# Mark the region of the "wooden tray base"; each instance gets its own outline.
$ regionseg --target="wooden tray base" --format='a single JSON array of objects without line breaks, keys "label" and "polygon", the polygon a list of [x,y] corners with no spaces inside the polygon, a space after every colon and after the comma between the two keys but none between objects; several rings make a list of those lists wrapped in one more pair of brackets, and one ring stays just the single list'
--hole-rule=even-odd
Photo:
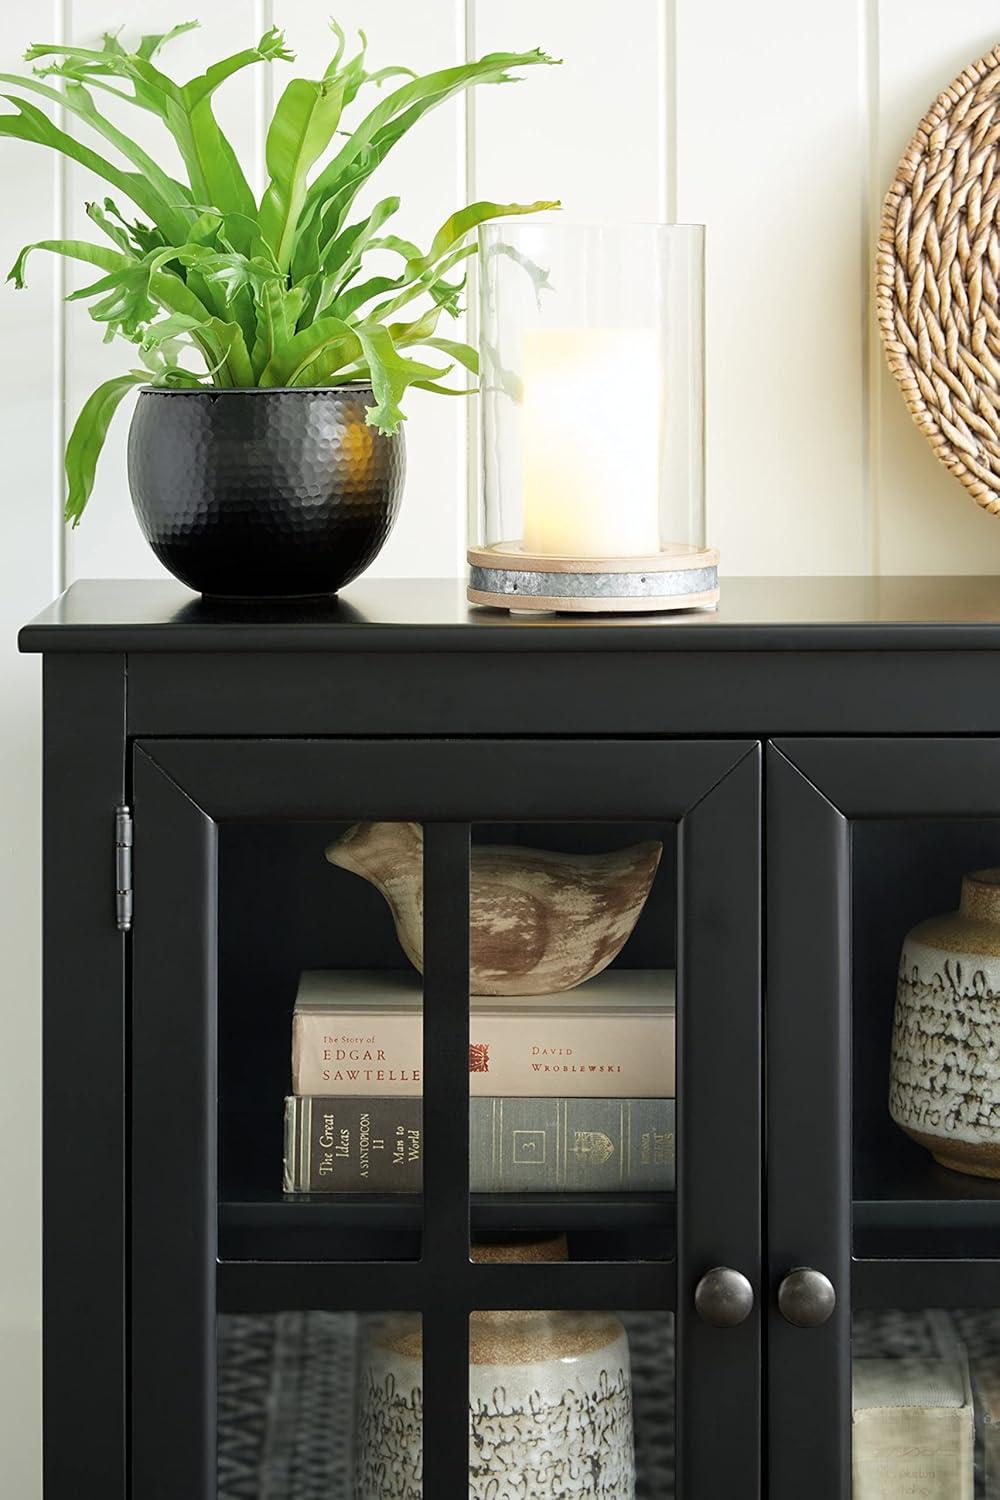
[{"label": "wooden tray base", "polygon": [[611,613],[645,613],[714,607],[719,600],[717,549],[669,546],[653,557],[585,558],[543,557],[525,552],[518,543],[507,543],[468,551],[470,575],[467,597],[474,604],[513,611]]}]

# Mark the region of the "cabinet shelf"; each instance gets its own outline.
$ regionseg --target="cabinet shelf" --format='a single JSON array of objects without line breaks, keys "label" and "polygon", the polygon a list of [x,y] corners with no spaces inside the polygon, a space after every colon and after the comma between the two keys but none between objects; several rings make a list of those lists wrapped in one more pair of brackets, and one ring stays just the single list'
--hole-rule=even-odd
[{"label": "cabinet shelf", "polygon": [[[896,1258],[885,1256],[853,1260],[851,1268],[852,1308],[859,1309],[918,1311],[930,1308],[980,1308],[995,1309],[1000,1301],[1000,1261],[975,1254],[963,1255],[957,1251],[954,1257]],[[993,1234],[993,1251],[998,1243]]]},{"label": "cabinet shelf", "polygon": [[1000,1181],[966,1176],[939,1166],[927,1152],[900,1138],[891,1153],[859,1155],[855,1175],[853,1211],[855,1255],[867,1258],[931,1258],[938,1260],[967,1257],[986,1260],[1000,1256]]},{"label": "cabinet shelf", "polygon": [[[281,1259],[356,1258],[368,1247],[379,1246],[384,1255],[407,1259],[418,1256],[424,1206],[419,1195],[284,1194],[278,1191],[233,1197],[219,1204],[220,1251],[225,1259]],[[675,1198],[673,1193],[623,1194],[543,1193],[535,1194],[474,1194],[470,1200],[471,1232],[564,1231],[574,1236],[599,1237],[600,1249],[613,1248],[627,1254],[633,1235],[641,1236],[643,1253],[670,1259],[674,1254]]]}]

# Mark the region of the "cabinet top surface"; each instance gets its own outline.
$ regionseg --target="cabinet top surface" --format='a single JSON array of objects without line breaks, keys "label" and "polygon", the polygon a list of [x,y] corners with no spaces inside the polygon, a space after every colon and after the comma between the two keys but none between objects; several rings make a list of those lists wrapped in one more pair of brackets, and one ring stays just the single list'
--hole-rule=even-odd
[{"label": "cabinet top surface", "polygon": [[22,651],[151,651],[192,652],[465,650],[570,651],[1000,649],[1000,578],[996,577],[723,578],[719,610],[641,616],[517,615],[467,605],[464,580],[360,580],[338,599],[266,603],[205,600],[172,581],[93,580],[77,582],[19,633]]}]

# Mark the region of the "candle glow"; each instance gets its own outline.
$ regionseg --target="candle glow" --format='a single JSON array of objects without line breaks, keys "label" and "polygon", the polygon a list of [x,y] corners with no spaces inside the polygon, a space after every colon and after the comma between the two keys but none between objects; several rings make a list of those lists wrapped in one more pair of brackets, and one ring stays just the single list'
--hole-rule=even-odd
[{"label": "candle glow", "polygon": [[540,328],[524,332],[522,350],[523,390],[523,548],[528,553],[576,558],[654,555],[660,550],[658,507],[658,445],[661,369],[652,329]]}]

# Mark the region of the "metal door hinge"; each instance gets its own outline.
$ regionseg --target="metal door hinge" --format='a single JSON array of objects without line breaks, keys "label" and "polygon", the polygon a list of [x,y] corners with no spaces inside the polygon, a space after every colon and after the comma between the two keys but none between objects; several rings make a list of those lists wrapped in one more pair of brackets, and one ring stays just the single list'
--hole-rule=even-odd
[{"label": "metal door hinge", "polygon": [[133,916],[133,886],[132,863],[134,824],[132,810],[123,804],[115,809],[115,908],[116,924],[119,931],[126,932],[131,931]]}]

